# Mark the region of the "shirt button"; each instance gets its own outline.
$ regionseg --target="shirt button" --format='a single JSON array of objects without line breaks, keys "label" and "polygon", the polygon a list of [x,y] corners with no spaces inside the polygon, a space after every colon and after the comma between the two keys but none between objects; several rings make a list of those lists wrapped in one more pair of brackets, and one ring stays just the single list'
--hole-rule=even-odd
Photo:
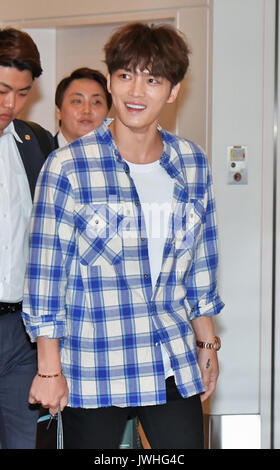
[{"label": "shirt button", "polygon": [[158,346],[160,344],[157,342],[155,342],[155,346]]},{"label": "shirt button", "polygon": [[136,201],[135,204],[136,208],[137,207],[139,206],[139,202]]},{"label": "shirt button", "polygon": [[146,273],[144,275],[145,280],[146,279],[150,276]]},{"label": "shirt button", "polygon": [[144,242],[145,240],[145,238],[143,237],[141,237],[141,241]]}]

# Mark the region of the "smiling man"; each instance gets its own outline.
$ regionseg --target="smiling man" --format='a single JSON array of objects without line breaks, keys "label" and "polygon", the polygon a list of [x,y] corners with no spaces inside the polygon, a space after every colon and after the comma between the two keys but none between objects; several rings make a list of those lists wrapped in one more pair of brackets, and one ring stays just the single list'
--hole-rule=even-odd
[{"label": "smiling man", "polygon": [[[0,238],[0,440],[2,448],[35,448],[37,411],[28,404],[28,394],[33,375],[36,370],[36,350],[27,337],[21,318],[24,276],[28,249],[28,233],[32,204],[32,199],[38,174],[44,162],[46,155],[41,149],[40,144],[30,125],[16,118],[23,108],[28,98],[34,79],[42,73],[39,53],[35,44],[28,34],[9,28],[0,31],[0,221],[1,225]],[[42,138],[46,140],[50,152],[54,146],[52,135],[39,126]]]},{"label": "smiling man", "polygon": [[55,138],[57,147],[63,146],[81,137],[100,126],[109,112],[112,102],[111,96],[107,89],[106,79],[104,75],[97,70],[84,67],[73,71],[70,76],[63,78],[57,86],[55,98],[56,110],[56,114],[60,128],[59,132]]},{"label": "smiling man", "polygon": [[221,342],[215,334],[212,316],[218,314],[223,306],[217,291],[217,238],[211,174],[207,158],[195,143],[166,132],[158,124],[163,107],[176,99],[189,63],[189,48],[179,31],[167,25],[152,26],[134,22],[118,29],[105,45],[105,61],[108,67],[108,88],[111,93],[116,113],[115,120],[107,120],[95,131],[54,153],[41,173],[33,215],[30,256],[26,279],[26,288],[23,317],[30,337],[38,343],[38,370],[30,391],[30,403],[41,403],[54,414],[60,404],[63,411],[65,446],[69,448],[115,449],[119,446],[128,416],[138,416],[152,449],[174,449],[203,448],[203,419],[201,402],[209,397],[215,389],[218,373],[217,351]]}]

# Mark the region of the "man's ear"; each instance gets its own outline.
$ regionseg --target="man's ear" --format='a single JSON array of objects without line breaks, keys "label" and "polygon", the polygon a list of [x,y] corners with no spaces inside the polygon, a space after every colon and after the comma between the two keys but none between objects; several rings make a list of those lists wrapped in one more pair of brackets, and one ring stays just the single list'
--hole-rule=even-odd
[{"label": "man's ear", "polygon": [[181,84],[179,81],[179,83],[172,87],[171,90],[169,97],[167,101],[167,103],[173,103],[176,99],[180,89]]},{"label": "man's ear", "polygon": [[111,93],[111,75],[109,74],[107,74],[107,88],[109,93]]},{"label": "man's ear", "polygon": [[56,113],[56,118],[59,122],[61,119],[61,112],[59,108],[58,107],[58,106],[55,107]]}]

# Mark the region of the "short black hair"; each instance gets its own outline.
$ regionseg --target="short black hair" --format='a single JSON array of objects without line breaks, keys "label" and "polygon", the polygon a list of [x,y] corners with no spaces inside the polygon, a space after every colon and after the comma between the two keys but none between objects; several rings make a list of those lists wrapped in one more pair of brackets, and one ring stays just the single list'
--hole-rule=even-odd
[{"label": "short black hair", "polygon": [[108,110],[110,110],[112,103],[112,99],[111,95],[108,91],[107,86],[107,81],[105,76],[98,70],[92,69],[86,67],[82,67],[75,70],[68,76],[62,79],[58,85],[56,89],[55,99],[55,103],[58,108],[61,109],[65,91],[68,88],[72,81],[82,79],[87,79],[92,80],[100,84],[105,93]]},{"label": "short black hair", "polygon": [[112,35],[104,47],[105,55],[105,62],[111,75],[117,70],[124,68],[131,68],[135,71],[138,66],[142,71],[147,68],[152,75],[163,77],[170,81],[172,86],[182,81],[188,69],[190,50],[181,32],[170,25],[166,24],[150,25],[146,23],[134,22],[121,27]]},{"label": "short black hair", "polygon": [[25,70],[29,70],[32,74],[33,79],[41,75],[42,71],[39,51],[33,39],[25,32],[12,28],[0,29],[0,65],[7,67],[14,67],[21,71]]}]

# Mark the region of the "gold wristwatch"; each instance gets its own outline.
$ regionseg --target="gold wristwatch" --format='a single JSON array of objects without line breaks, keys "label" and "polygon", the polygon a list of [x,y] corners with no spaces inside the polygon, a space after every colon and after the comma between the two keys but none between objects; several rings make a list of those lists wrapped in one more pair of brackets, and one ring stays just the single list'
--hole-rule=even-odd
[{"label": "gold wristwatch", "polygon": [[196,343],[197,347],[202,348],[208,349],[212,349],[216,351],[219,351],[221,347],[221,341],[220,337],[216,336],[214,336],[214,341],[213,343],[200,341],[197,340]]}]

